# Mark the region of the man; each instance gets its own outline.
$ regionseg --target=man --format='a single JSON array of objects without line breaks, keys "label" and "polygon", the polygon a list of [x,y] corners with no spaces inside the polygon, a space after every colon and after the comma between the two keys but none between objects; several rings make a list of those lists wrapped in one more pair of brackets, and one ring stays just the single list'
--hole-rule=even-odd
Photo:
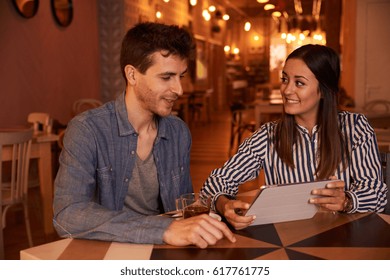
[{"label": "man", "polygon": [[184,193],[192,192],[189,164],[190,160],[191,136],[187,125],[180,119],[170,114],[175,101],[183,94],[181,79],[187,71],[187,63],[193,51],[193,42],[191,36],[182,28],[155,23],[141,23],[129,30],[123,39],[120,62],[126,84],[125,92],[113,101],[77,116],[69,123],[64,139],[64,148],[60,157],[60,167],[55,182],[54,215],[54,225],[60,236],[67,237],[138,243],[164,243],[180,246],[193,244],[203,249],[225,237],[234,243],[235,237],[226,225],[206,215],[176,221],[158,214],[175,209],[175,199]]}]

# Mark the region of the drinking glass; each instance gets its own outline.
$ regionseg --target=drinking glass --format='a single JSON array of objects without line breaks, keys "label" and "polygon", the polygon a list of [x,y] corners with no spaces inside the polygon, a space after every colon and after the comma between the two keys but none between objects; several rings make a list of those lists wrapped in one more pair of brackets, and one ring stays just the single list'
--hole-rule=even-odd
[{"label": "drinking glass", "polygon": [[202,196],[198,193],[187,193],[189,194],[184,194],[180,197],[183,209],[183,217],[184,219],[195,216],[203,214],[209,214],[211,205],[211,198],[207,196]]}]

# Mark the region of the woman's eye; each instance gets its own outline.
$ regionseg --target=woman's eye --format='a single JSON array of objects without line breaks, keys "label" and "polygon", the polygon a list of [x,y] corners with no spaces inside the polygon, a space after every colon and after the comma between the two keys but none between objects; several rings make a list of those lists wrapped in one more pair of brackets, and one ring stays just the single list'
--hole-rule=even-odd
[{"label": "woman's eye", "polygon": [[281,80],[282,83],[287,83],[287,81],[288,81],[286,77],[282,77]]},{"label": "woman's eye", "polygon": [[296,81],[296,85],[299,86],[303,86],[304,84],[304,83],[300,81]]},{"label": "woman's eye", "polygon": [[162,76],[161,78],[166,81],[168,81],[170,78],[170,76]]}]

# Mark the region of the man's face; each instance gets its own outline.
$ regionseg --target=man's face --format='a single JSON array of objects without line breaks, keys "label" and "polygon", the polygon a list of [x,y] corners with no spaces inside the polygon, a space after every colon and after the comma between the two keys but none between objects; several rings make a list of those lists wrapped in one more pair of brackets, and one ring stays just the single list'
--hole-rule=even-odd
[{"label": "man's face", "polygon": [[174,103],[177,99],[177,98],[183,94],[183,90],[181,84],[181,80],[186,72],[187,70],[187,61],[180,58],[179,56],[173,55],[166,57],[162,56],[160,52],[157,52],[152,55],[153,65],[143,74],[136,70],[137,81],[135,87],[135,94],[142,108],[154,114],[161,116],[167,116],[171,113]]}]

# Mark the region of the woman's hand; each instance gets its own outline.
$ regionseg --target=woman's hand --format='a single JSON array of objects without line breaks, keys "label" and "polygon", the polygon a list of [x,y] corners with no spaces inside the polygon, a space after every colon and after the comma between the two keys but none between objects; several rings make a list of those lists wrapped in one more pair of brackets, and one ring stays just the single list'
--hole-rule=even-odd
[{"label": "woman's hand", "polygon": [[222,195],[218,197],[216,204],[216,208],[219,213],[222,214],[233,227],[238,230],[245,228],[252,224],[256,217],[255,215],[249,216],[243,216],[241,213],[248,209],[250,205],[248,203],[238,200],[231,200],[226,197]]},{"label": "woman's hand", "polygon": [[[340,180],[326,184],[325,188],[321,189],[316,189],[312,191],[312,194],[321,196],[322,197],[311,198],[309,202],[313,204],[316,204],[331,211],[343,211],[344,209],[346,198],[347,200],[344,190],[345,182]],[[331,179],[336,179],[332,177]]]}]

